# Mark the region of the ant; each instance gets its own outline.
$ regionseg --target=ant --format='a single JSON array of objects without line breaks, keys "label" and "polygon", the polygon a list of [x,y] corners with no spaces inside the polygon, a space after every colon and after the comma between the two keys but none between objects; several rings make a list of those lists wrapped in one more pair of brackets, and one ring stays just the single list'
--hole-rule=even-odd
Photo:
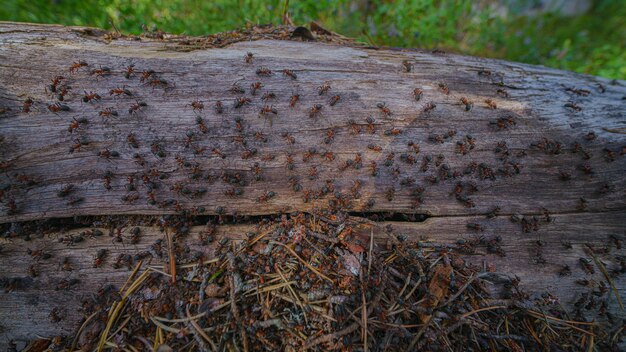
[{"label": "ant", "polygon": [[428,102],[424,107],[423,111],[426,112],[428,112],[436,108],[436,104],[435,104],[432,102]]},{"label": "ant", "polygon": [[100,100],[101,98],[101,96],[96,93],[92,92],[87,93],[85,90],[85,95],[83,96],[82,101],[86,103],[90,102],[93,100]]},{"label": "ant", "polygon": [[110,90],[109,93],[112,97],[114,94],[117,98],[118,97],[123,94],[128,95],[126,96],[131,96],[133,95],[131,91],[123,87],[124,88],[115,88]]},{"label": "ant", "polygon": [[53,93],[55,93],[57,89],[57,87],[61,82],[64,79],[66,79],[62,76],[56,76],[55,78],[51,80],[53,82],[46,88],[48,89]]},{"label": "ant", "polygon": [[260,89],[264,85],[260,82],[255,82],[250,85],[251,93],[252,95],[256,95],[256,91]]},{"label": "ant", "polygon": [[245,97],[242,97],[235,99],[234,107],[237,108],[239,108],[246,104],[249,104],[251,101],[251,99]]},{"label": "ant", "polygon": [[119,114],[110,107],[109,107],[99,112],[99,116],[104,118],[107,117],[107,118],[113,116],[117,117],[118,115]]},{"label": "ant", "polygon": [[413,97],[414,97],[415,101],[420,101],[422,97],[423,93],[423,90],[419,88],[415,88],[412,93]]},{"label": "ant", "polygon": [[367,148],[371,150],[376,152],[380,152],[382,151],[382,147],[374,144],[368,144]]},{"label": "ant", "polygon": [[322,85],[318,87],[318,93],[320,96],[326,94],[331,88],[331,87],[327,82]]},{"label": "ant", "polygon": [[375,119],[372,117],[370,116],[366,118],[367,125],[367,129],[370,134],[374,134],[376,130],[374,122],[375,122]]},{"label": "ant", "polygon": [[495,110],[497,108],[497,104],[492,100],[491,99],[487,99],[484,101],[490,109]]},{"label": "ant", "polygon": [[291,96],[289,105],[291,106],[289,107],[294,107],[296,103],[297,103],[300,98],[300,96],[299,94],[295,94]]},{"label": "ant", "polygon": [[270,106],[265,105],[261,110],[259,114],[259,116],[264,116],[269,113],[277,114],[277,110],[272,106],[274,105]]},{"label": "ant", "polygon": [[310,109],[309,114],[309,118],[314,118],[318,116],[321,111],[323,107],[321,104],[316,104]]},{"label": "ant", "polygon": [[287,155],[286,158],[286,166],[288,170],[293,170],[294,168],[294,161],[292,156],[291,155]]},{"label": "ant", "polygon": [[402,63],[403,67],[406,72],[411,72],[413,67],[413,64],[408,60],[403,60]]},{"label": "ant", "polygon": [[256,70],[256,74],[260,76],[268,76],[272,75],[272,71],[270,69],[262,67]]},{"label": "ant", "polygon": [[137,101],[135,104],[131,105],[131,106],[128,111],[130,115],[132,115],[137,114],[140,109],[144,107],[147,107],[147,103]]},{"label": "ant", "polygon": [[270,99],[275,99],[276,97],[275,93],[271,92],[267,92],[269,93],[265,93],[262,97],[262,100],[267,101]]},{"label": "ant", "polygon": [[246,52],[248,53],[244,56],[244,61],[249,64],[253,62],[253,58],[254,54],[250,52]]},{"label": "ant", "polygon": [[293,79],[293,80],[297,79],[297,75],[291,70],[287,69],[285,69],[282,71],[284,75],[289,77]]},{"label": "ant", "polygon": [[216,113],[221,114],[223,113],[223,106],[222,102],[218,100],[215,104],[215,109]]},{"label": "ant", "polygon": [[212,152],[213,154],[218,156],[223,159],[227,158],[226,157],[226,156],[220,149],[216,148],[212,148]]},{"label": "ant", "polygon": [[40,260],[40,259],[45,260],[49,259],[53,256],[49,253],[43,251],[45,250],[32,250],[29,248],[27,248],[27,253],[32,257],[35,259]]},{"label": "ant", "polygon": [[329,104],[330,106],[334,106],[338,101],[339,103],[340,97],[339,95],[335,95],[330,99]]},{"label": "ant", "polygon": [[311,146],[303,155],[303,159],[302,157],[303,162],[306,162],[310,160],[313,156],[317,154],[317,152],[316,148],[312,147]]},{"label": "ant", "polygon": [[351,134],[360,134],[361,132],[361,127],[352,119],[348,121],[349,127],[350,125]]},{"label": "ant", "polygon": [[130,79],[134,73],[135,71],[134,66],[136,65],[132,64],[129,64],[131,65],[127,66],[124,72],[124,76],[126,79]]},{"label": "ant", "polygon": [[168,84],[168,82],[167,81],[157,77],[154,77],[154,78],[150,80],[146,83],[144,83],[150,85],[154,88],[160,86],[166,87]]},{"label": "ant", "polygon": [[155,74],[155,71],[151,70],[146,70],[148,71],[144,71],[141,73],[140,82],[142,83],[146,81],[154,74]]},{"label": "ant", "polygon": [[130,193],[121,197],[121,200],[127,203],[133,203],[139,198],[139,194],[136,192],[132,192],[134,193]]},{"label": "ant", "polygon": [[254,133],[255,140],[260,141],[264,143],[265,143],[269,140],[268,139],[262,132],[258,131]]},{"label": "ant", "polygon": [[91,75],[95,75],[97,77],[103,77],[109,75],[110,75],[111,71],[110,68],[106,67],[101,67],[98,69],[93,69],[90,73]]},{"label": "ant", "polygon": [[22,112],[27,113],[31,112],[31,108],[34,103],[33,99],[29,97],[24,102],[22,108]]},{"label": "ant", "polygon": [[316,166],[311,166],[308,173],[308,177],[311,181],[312,180],[316,179],[318,175],[318,171]]},{"label": "ant", "polygon": [[107,254],[107,249],[106,249],[103,248],[98,250],[95,257],[94,256],[93,264],[93,268],[97,268],[101,267]]},{"label": "ant", "polygon": [[138,143],[136,139],[136,137],[134,133],[129,133],[127,136],[127,142],[131,148],[139,148]]},{"label": "ant", "polygon": [[372,161],[369,166],[370,174],[373,176],[377,176],[379,171],[379,169],[376,162],[374,161]]},{"label": "ant", "polygon": [[281,136],[284,138],[287,143],[293,145],[295,142],[295,138],[290,134],[286,132],[284,132]]},{"label": "ant", "polygon": [[111,171],[106,171],[103,177],[103,184],[106,190],[111,190],[111,182],[112,176],[113,176]]},{"label": "ant", "polygon": [[196,101],[192,101],[191,104],[190,104],[193,109],[194,112],[202,112],[202,111],[204,108],[204,104],[200,101],[194,100]]},{"label": "ant", "polygon": [[335,134],[334,129],[331,128],[326,131],[326,136],[324,140],[325,145],[326,144],[330,144],[333,142]]},{"label": "ant", "polygon": [[263,203],[268,201],[276,195],[275,192],[271,191],[265,191],[264,194],[256,198],[258,203]]},{"label": "ant", "polygon": [[81,123],[85,123],[84,124],[88,123],[88,122],[87,118],[84,118],[84,117],[77,120],[76,118],[73,118],[73,122],[71,122],[69,127],[68,128],[68,132],[73,133],[73,131],[78,129],[79,128]]},{"label": "ant", "polygon": [[70,86],[65,86],[64,84],[64,86],[60,88],[60,91],[58,95],[57,94],[57,99],[60,101],[64,101],[64,97],[65,97],[71,88]]},{"label": "ant", "polygon": [[396,136],[402,133],[402,130],[397,128],[394,128],[386,130],[384,132],[385,137],[386,136]]},{"label": "ant", "polygon": [[465,105],[465,111],[470,111],[473,107],[473,102],[466,98],[467,97],[463,97],[460,99],[461,103]]},{"label": "ant", "polygon": [[112,157],[119,157],[119,153],[116,151],[111,151],[107,148],[104,148],[106,149],[100,151],[98,154],[99,157],[103,157],[104,158],[109,159]]},{"label": "ant", "polygon": [[57,103],[50,105],[48,105],[48,110],[56,114],[57,112],[64,111],[70,111],[70,107],[66,105],[62,104],[61,104],[57,102]]},{"label": "ant", "polygon": [[88,66],[87,62],[86,62],[82,60],[77,61],[79,62],[75,62],[70,66],[69,70],[70,74],[72,74],[76,72],[81,67],[86,67]]},{"label": "ant", "polygon": [[83,145],[87,145],[89,143],[79,140],[80,139],[76,139],[75,141],[74,139],[74,143],[69,149],[69,153],[73,153],[75,151],[80,151],[81,146]]},{"label": "ant", "polygon": [[245,89],[244,89],[237,84],[238,83],[234,83],[230,89],[228,90],[230,93],[237,94],[243,94],[245,93]]},{"label": "ant", "polygon": [[441,91],[442,92],[447,95],[450,93],[448,92],[450,92],[448,87],[447,84],[443,83],[439,83],[438,86]]},{"label": "ant", "polygon": [[201,132],[205,134],[209,132],[209,130],[206,126],[203,120],[200,116],[197,116],[196,119],[196,123]]},{"label": "ant", "polygon": [[62,189],[57,192],[57,196],[60,197],[65,197],[67,196],[74,191],[74,185],[72,184],[67,184],[69,185],[65,185]]},{"label": "ant", "polygon": [[379,110],[380,110],[383,115],[383,116],[388,117],[392,114],[390,110],[386,105],[386,103],[382,102],[380,102],[376,105]]}]

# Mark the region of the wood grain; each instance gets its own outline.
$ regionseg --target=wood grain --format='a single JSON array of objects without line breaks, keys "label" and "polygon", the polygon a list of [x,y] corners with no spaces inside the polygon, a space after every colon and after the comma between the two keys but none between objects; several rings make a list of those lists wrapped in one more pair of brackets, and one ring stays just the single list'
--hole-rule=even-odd
[{"label": "wood grain", "polygon": [[[201,207],[208,213],[264,214],[326,207],[335,197],[332,191],[304,203],[304,190],[318,195],[329,179],[333,181],[336,194],[349,199],[348,210],[415,212],[436,216],[477,214],[498,205],[504,213],[538,213],[543,206],[554,213],[574,212],[581,207],[580,198],[586,198],[585,211],[624,209],[626,181],[625,135],[606,131],[624,129],[625,83],[534,66],[445,54],[367,49],[290,41],[240,42],[228,48],[179,52],[162,43],[119,40],[108,42],[62,27],[27,27],[5,23],[0,28],[2,69],[0,75],[0,105],[12,109],[0,117],[2,170],[0,181],[5,187],[0,222],[80,215],[126,214],[157,214],[176,211],[176,205],[161,207],[157,205],[168,200],[182,208]],[[62,102],[72,110],[53,113],[46,108],[57,101],[45,88],[59,74],[72,89]],[[476,205],[470,209],[450,195],[457,182],[475,182],[479,191],[470,197]],[[151,69],[169,85],[154,87],[140,83],[139,72]],[[163,178],[151,177],[156,186],[154,206],[148,203],[148,190],[140,178],[153,169]],[[242,95],[227,91],[237,82],[252,102],[236,110],[233,101]],[[411,186],[402,186],[405,179],[424,186],[422,203],[415,209]],[[472,162],[492,169],[495,177],[480,180],[480,170],[462,174]],[[469,134],[475,141],[475,148],[464,156],[457,145]],[[530,146],[545,138],[561,145],[548,152]],[[500,130],[489,123],[510,116],[516,124]],[[134,96],[110,97],[109,90],[125,86]],[[240,186],[224,182],[221,173],[241,175]],[[359,199],[351,199],[349,190],[357,179],[362,182]],[[353,160],[360,152],[362,168],[351,166],[340,172],[347,159]],[[101,95],[101,101],[86,103],[81,101],[86,91]],[[439,144],[428,139],[455,130],[456,135]],[[128,109],[139,100],[148,104],[135,115],[128,115]],[[108,107],[118,112],[118,118],[100,118],[98,113]],[[499,141],[506,142],[510,155],[496,155],[495,150]],[[88,73],[103,66],[111,69],[111,75],[99,77]],[[272,106],[278,114],[260,118],[259,113],[264,105]],[[74,118],[89,120],[72,133],[67,131]],[[66,184],[74,185],[74,192],[66,198],[56,195]],[[28,114],[20,111],[20,106],[29,96],[35,101]],[[81,59],[89,65],[70,75],[68,68]],[[138,73],[126,80],[122,71],[131,63]],[[259,81],[264,85],[256,96],[250,95],[250,84]],[[309,110],[317,103],[323,107],[318,117],[309,118]],[[190,105],[193,100],[203,101],[205,109],[195,113]],[[374,118],[375,134],[366,133],[367,117]],[[207,191],[192,197],[173,187],[180,182],[187,192]],[[224,103],[224,114],[217,114],[212,106],[218,99]],[[260,68],[269,68],[274,74],[265,78],[254,73]],[[98,154],[107,149],[119,153],[119,157],[103,158]],[[127,134],[134,133],[139,148],[132,148],[127,142]],[[244,193],[238,197],[224,195],[234,185]],[[295,177],[302,190],[297,192],[288,184],[289,177]],[[327,94],[319,96],[317,88],[327,82],[331,87]],[[71,154],[69,150],[77,139],[87,144]],[[577,141],[590,158],[571,151]],[[429,155],[433,159],[426,172],[421,169],[422,160]],[[195,121],[200,116],[209,132],[202,134]],[[460,101],[463,96],[475,103],[469,112]],[[297,93],[301,98],[294,108],[289,107],[290,96]],[[111,190],[104,189],[103,177],[111,172]],[[287,68],[298,74],[296,81],[280,73]],[[384,102],[392,114],[386,117],[376,105]],[[261,204],[258,199],[271,190],[276,196]],[[419,102],[411,96],[415,87],[424,90]],[[128,176],[134,177],[136,191],[127,191]],[[362,133],[351,134],[350,120],[358,124]],[[318,154],[303,162],[304,154],[314,147]],[[254,53],[254,62],[248,65],[243,58],[246,52]],[[335,131],[332,143],[324,144],[328,129]],[[273,92],[277,98],[264,103],[260,96]],[[411,73],[403,70],[404,59],[414,64]],[[570,181],[560,181],[560,170],[571,174]],[[335,106],[328,105],[332,95],[342,97]],[[146,161],[142,166],[132,158],[136,152]],[[563,105],[572,102],[582,110],[577,112]],[[286,132],[296,140],[290,145],[282,135]],[[491,99],[498,107],[490,110],[484,100]],[[430,101],[437,107],[429,112],[422,111]],[[463,176],[445,179],[446,170]],[[379,169],[375,177],[369,168],[373,161]],[[614,161],[608,163],[606,147],[614,154]],[[293,157],[293,169],[287,169],[287,156]],[[334,153],[333,162],[322,157],[326,152]],[[419,146],[419,154],[407,145],[409,141]],[[598,137],[592,141],[584,138],[591,131]],[[235,119],[241,118],[242,131],[237,131]],[[139,197],[130,203],[122,200],[129,195]],[[71,198],[83,199],[80,203],[67,205]],[[386,135],[392,128],[402,131],[397,135]],[[585,90],[583,97],[567,89]],[[498,88],[506,91],[508,98],[498,95]],[[190,144],[186,146],[187,133],[193,133]],[[440,84],[448,86],[449,94],[443,93]],[[260,171],[258,182],[254,170],[257,163]],[[225,159],[211,152],[219,148]],[[369,145],[382,148],[379,152],[368,149]],[[254,138],[261,131],[266,141]],[[246,150],[258,152],[246,158]],[[7,202],[14,200],[13,212]],[[200,155],[193,151],[205,148]]]}]

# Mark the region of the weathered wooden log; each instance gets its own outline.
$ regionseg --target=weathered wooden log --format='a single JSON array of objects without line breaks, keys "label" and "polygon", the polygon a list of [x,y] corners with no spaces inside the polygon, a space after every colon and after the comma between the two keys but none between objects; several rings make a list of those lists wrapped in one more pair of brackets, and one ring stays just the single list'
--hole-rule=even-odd
[{"label": "weathered wooden log", "polygon": [[[448,243],[478,235],[501,236],[506,258],[485,251],[467,258],[479,265],[496,265],[499,269],[520,276],[525,287],[536,292],[552,291],[569,307],[585,288],[575,283],[580,278],[604,280],[602,273],[588,274],[579,266],[588,245],[608,250],[598,254],[609,268],[619,270],[626,219],[626,83],[524,64],[413,50],[394,50],[295,40],[242,41],[222,48],[204,48],[202,38],[147,39],[117,37],[95,29],[0,23],[0,223],[8,236],[19,232],[19,222],[80,216],[129,215],[156,215],[186,212],[198,215],[263,215],[320,209],[348,211],[355,217],[383,213],[396,214],[376,227],[376,238],[384,244],[386,225],[393,224],[393,235],[406,234],[408,239]],[[155,227],[144,227],[141,243],[133,245],[112,242],[110,237],[87,237],[80,244],[55,241],[86,229],[73,229],[38,238],[36,230],[28,230],[31,241],[3,239],[0,261],[4,277],[28,277],[31,267],[40,274],[12,292],[0,293],[0,343],[73,332],[82,316],[75,308],[84,297],[94,293],[105,282],[121,285],[128,275],[126,267],[110,267],[120,253],[135,256],[164,235]],[[251,225],[226,225],[220,228],[221,235],[240,239]],[[212,252],[192,235],[187,239],[192,248],[210,257]],[[109,252],[104,268],[92,267],[99,248]],[[27,248],[54,253],[49,260],[27,255]],[[50,310],[63,306],[64,321],[50,321]],[[80,283],[68,289],[56,289],[62,280],[79,279]],[[623,294],[624,275],[612,279]],[[572,276],[558,276],[564,265],[571,267]],[[617,302],[613,301],[610,311],[623,318]],[[65,256],[74,270],[62,271]],[[480,231],[467,227],[479,222]]]}]

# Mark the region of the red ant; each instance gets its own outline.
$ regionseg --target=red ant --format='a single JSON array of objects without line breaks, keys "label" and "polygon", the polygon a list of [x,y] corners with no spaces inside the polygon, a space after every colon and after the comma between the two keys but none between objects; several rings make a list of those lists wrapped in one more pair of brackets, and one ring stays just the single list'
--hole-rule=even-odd
[{"label": "red ant", "polygon": [[64,78],[63,76],[56,76],[55,78],[51,80],[53,82],[46,88],[48,89],[53,93],[55,93],[57,89],[57,87],[61,82]]},{"label": "red ant", "polygon": [[263,68],[256,69],[256,74],[260,76],[268,76],[272,75],[272,71],[270,69],[261,67]]},{"label": "red ant", "polygon": [[288,144],[292,144],[292,146],[295,142],[295,138],[290,134],[285,132],[285,133],[282,134],[282,136]]},{"label": "red ant", "polygon": [[381,102],[379,103],[377,103],[377,107],[385,117],[389,117],[392,114],[390,110],[386,105],[385,103]]},{"label": "red ant", "polygon": [[292,70],[284,69],[283,72],[284,75],[289,77],[293,79],[293,80],[297,79],[297,76]]},{"label": "red ant", "polygon": [[125,88],[113,88],[115,89],[111,89],[109,92],[110,95],[114,95],[117,97],[118,97],[123,94],[127,95],[128,96],[132,96],[132,92],[129,90]]},{"label": "red ant", "polygon": [[439,83],[438,86],[441,91],[445,94],[448,95],[449,93],[449,89],[447,85],[448,84],[443,83]]},{"label": "red ant", "polygon": [[311,118],[315,118],[321,111],[323,107],[321,104],[316,104],[310,109],[309,113],[309,117]]},{"label": "red ant", "polygon": [[99,116],[105,118],[105,117],[118,116],[118,113],[115,111],[110,107],[109,107],[99,112]]},{"label": "red ant", "polygon": [[299,94],[295,94],[291,96],[289,105],[291,106],[289,107],[294,107],[296,103],[297,103],[300,98],[300,96]]},{"label": "red ant", "polygon": [[257,198],[257,202],[262,203],[269,201],[272,198],[276,196],[275,192],[271,191],[265,191],[264,194],[258,197]]},{"label": "red ant", "polygon": [[318,87],[318,91],[319,95],[322,95],[327,93],[331,88],[331,87],[328,83],[324,83],[324,84]]},{"label": "red ant", "polygon": [[31,108],[34,103],[33,99],[29,97],[24,102],[22,107],[22,111],[25,113],[29,113],[31,109]]},{"label": "red ant", "polygon": [[259,114],[260,116],[264,116],[269,113],[277,114],[277,110],[273,106],[269,106],[265,105],[261,110]]},{"label": "red ant", "polygon": [[80,60],[77,62],[75,62],[70,66],[69,71],[71,74],[76,72],[80,67],[86,67],[88,66],[87,62]]},{"label": "red ant", "polygon": [[329,104],[330,106],[334,106],[338,101],[339,103],[340,97],[339,95],[333,95],[335,96],[331,97]]},{"label": "red ant", "polygon": [[79,128],[81,123],[88,123],[88,120],[85,118],[81,118],[77,120],[76,118],[73,118],[73,122],[71,122],[69,127],[68,128],[68,132],[72,133],[73,131],[78,129]]},{"label": "red ant", "polygon": [[432,102],[428,102],[424,107],[423,111],[426,112],[428,112],[436,108],[436,104],[435,104]]},{"label": "red ant", "polygon": [[92,75],[96,75],[96,77],[103,77],[109,75],[111,71],[110,68],[106,67],[102,67],[98,69],[94,69],[89,73]]},{"label": "red ant", "polygon": [[473,106],[473,102],[466,98],[467,97],[463,97],[460,99],[461,103],[465,105],[465,111],[469,111],[471,110]]},{"label": "red ant", "polygon": [[245,97],[241,97],[236,99],[235,98],[235,102],[234,106],[235,108],[239,108],[246,104],[249,104],[251,101],[251,99]]},{"label": "red ant", "polygon": [[100,100],[101,98],[101,96],[96,93],[92,92],[87,93],[85,90],[85,94],[83,98],[82,99],[83,102],[87,103],[92,101],[93,100]]},{"label": "red ant", "polygon": [[412,93],[415,100],[416,101],[420,101],[420,98],[421,100],[423,94],[423,90],[419,88],[415,88]]},{"label": "red ant", "polygon": [[249,64],[253,62],[253,58],[254,54],[250,52],[246,52],[248,53],[244,56],[244,61]]},{"label": "red ant", "polygon": [[194,112],[198,111],[199,112],[203,111],[204,105],[201,101],[194,100],[196,101],[192,101],[191,104],[190,104],[193,109]]},{"label": "red ant", "polygon": [[131,106],[128,111],[130,115],[132,115],[137,114],[140,109],[147,106],[147,103],[137,101],[135,104],[131,105]]},{"label": "red ant", "polygon": [[148,71],[144,71],[141,73],[140,82],[142,82],[142,83],[149,80],[150,77],[154,74],[155,74],[155,71],[151,70],[146,70]]},{"label": "red ant", "polygon": [[353,134],[360,134],[361,132],[361,127],[352,119],[348,121],[352,135]]},{"label": "red ant", "polygon": [[497,104],[492,100],[490,99],[486,99],[484,102],[487,104],[488,108],[496,110],[495,109],[497,108]]},{"label": "red ant", "polygon": [[256,91],[260,89],[263,85],[261,82],[255,82],[250,85],[251,93],[252,95],[256,95]]},{"label": "red ant", "polygon": [[58,103],[53,104],[48,106],[48,110],[56,114],[57,112],[64,111],[70,111],[70,107],[66,105],[62,104]]},{"label": "red ant", "polygon": [[221,101],[216,101],[215,105],[215,109],[216,113],[221,114],[223,113],[223,105]]},{"label": "red ant", "polygon": [[136,65],[132,64],[129,64],[131,65],[127,66],[124,72],[124,76],[126,79],[130,79],[134,73],[135,71],[134,66]]}]

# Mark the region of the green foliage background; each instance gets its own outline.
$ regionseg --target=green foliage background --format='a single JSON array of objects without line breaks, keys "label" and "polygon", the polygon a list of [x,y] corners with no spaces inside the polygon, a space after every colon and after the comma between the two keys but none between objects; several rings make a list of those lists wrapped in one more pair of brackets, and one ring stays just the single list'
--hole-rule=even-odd
[{"label": "green foliage background", "polygon": [[[587,13],[574,17],[564,17],[551,13],[530,17],[513,15],[517,5],[511,5],[507,16],[497,16],[496,4],[507,1],[427,0],[398,1],[388,0],[292,0],[288,5],[290,15],[296,24],[304,24],[315,19],[328,29],[378,45],[402,47],[438,48],[448,51],[536,64],[618,79],[626,79],[626,5],[623,0],[593,1],[593,6]],[[250,23],[270,23],[279,24],[286,0],[83,0],[7,0],[0,8],[0,20],[92,26],[112,29],[111,22],[124,33],[142,33],[142,25],[176,34],[201,35],[238,28]],[[508,0],[512,4],[521,2]],[[538,0],[528,0],[532,4]]]}]

